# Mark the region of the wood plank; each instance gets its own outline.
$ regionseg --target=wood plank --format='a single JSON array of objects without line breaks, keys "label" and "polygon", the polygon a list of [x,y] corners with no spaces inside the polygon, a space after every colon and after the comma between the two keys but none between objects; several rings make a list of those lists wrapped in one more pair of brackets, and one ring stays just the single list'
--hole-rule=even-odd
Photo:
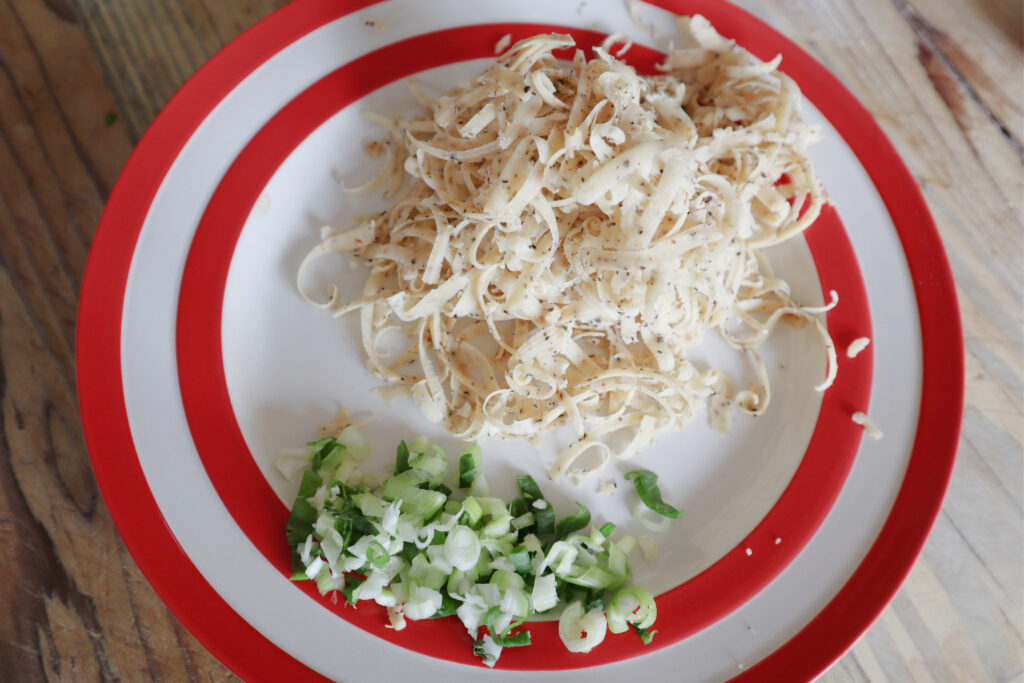
[{"label": "wood plank", "polygon": [[214,53],[243,30],[284,4],[284,0],[255,0],[225,3],[214,0],[188,0],[184,2],[128,2],[124,0],[71,0],[81,18],[83,27],[95,46],[118,103],[119,110],[123,111],[133,140],[137,141],[162,107],[186,80]]},{"label": "wood plank", "polygon": [[1022,187],[1020,136],[1021,60],[1019,32],[997,26],[995,2],[878,0],[855,2],[777,1],[749,4],[824,61],[875,115],[921,185],[946,245],[957,282],[967,355],[967,407],[958,464],[942,514],[922,556],[895,602],[866,636],[823,680],[1005,681],[1020,675],[1024,613],[1024,555],[1021,543],[1022,473],[1022,339],[1022,233],[1020,226]]},{"label": "wood plank", "polygon": [[0,409],[0,569],[6,578],[0,585],[0,680],[221,680],[231,677],[174,619],[128,556],[98,494],[80,431],[74,392],[74,331],[77,296],[90,241],[104,201],[133,145],[129,129],[123,121],[107,122],[116,105],[88,36],[73,10],[63,3],[6,0],[0,4]]},{"label": "wood plank", "polygon": [[[159,600],[124,548],[97,491],[80,433],[74,391],[74,320],[86,253],[104,202],[134,143],[185,79],[227,41],[281,4],[283,0],[144,2],[121,0],[1,0],[0,5],[0,570],[8,580],[1,582],[0,680],[226,680],[234,677],[187,633]],[[994,0],[745,0],[740,3],[798,41],[842,79],[880,122],[920,182],[947,247],[958,284],[967,355],[967,409],[958,464],[942,516],[906,585],[878,623],[825,677],[824,681],[1024,681],[1024,551],[1021,522],[1024,505],[1024,306],[1024,256],[1022,147],[1024,106],[1021,3]]]},{"label": "wood plank", "polygon": [[895,4],[908,23],[914,28],[920,42],[939,55],[962,88],[1008,137],[1012,138],[1019,154],[1024,136],[1024,78],[1020,77],[1024,69],[1024,3],[1001,0],[977,0],[973,2],[945,2],[941,0],[896,0]]}]

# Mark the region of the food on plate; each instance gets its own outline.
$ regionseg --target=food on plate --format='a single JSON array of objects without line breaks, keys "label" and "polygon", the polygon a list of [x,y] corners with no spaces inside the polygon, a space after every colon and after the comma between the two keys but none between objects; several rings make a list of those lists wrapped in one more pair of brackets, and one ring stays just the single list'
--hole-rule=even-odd
[{"label": "food on plate", "polygon": [[[285,531],[292,550],[293,580],[314,580],[321,595],[339,591],[351,606],[369,600],[386,607],[392,629],[404,629],[408,621],[456,615],[467,629],[474,652],[489,666],[495,665],[503,648],[530,645],[532,633],[522,624],[535,614],[555,612],[560,607],[559,635],[570,652],[588,652],[611,634],[633,630],[645,644],[651,642],[657,610],[653,596],[643,588],[627,585],[631,572],[627,557],[638,542],[628,535],[613,541],[614,524],[592,525],[589,511],[577,502],[577,512],[560,520],[532,477],[517,477],[521,495],[508,503],[481,490],[482,450],[474,443],[457,460],[456,492],[449,488],[449,459],[442,449],[423,438],[399,443],[393,474],[379,486],[359,468],[369,449],[356,428],[350,425],[279,459],[281,472],[303,475]],[[660,502],[661,496],[654,481],[647,481],[647,496]]]},{"label": "food on plate", "polygon": [[635,470],[625,474],[625,479],[633,481],[641,504],[647,508],[665,517],[674,519],[682,516],[684,512],[663,501],[657,482],[657,475],[651,471],[643,470]]},{"label": "food on plate", "polygon": [[867,337],[858,337],[851,342],[847,347],[846,354],[848,358],[854,358],[862,352],[870,343],[870,339]]},{"label": "food on plate", "polygon": [[863,427],[865,432],[870,436],[877,440],[883,438],[884,434],[882,430],[864,413],[861,411],[856,411],[850,416],[853,422]]},{"label": "food on plate", "polygon": [[[394,203],[383,213],[362,218],[346,232],[326,231],[298,270],[302,296],[336,315],[358,311],[369,370],[388,384],[406,388],[424,415],[466,441],[488,438],[537,438],[561,425],[570,425],[576,436],[550,467],[550,476],[595,474],[613,457],[629,458],[665,431],[683,429],[705,406],[714,429],[726,432],[732,407],[755,416],[766,412],[771,398],[768,375],[758,349],[780,321],[803,323],[821,337],[829,358],[817,391],[829,387],[836,373],[836,351],[819,315],[837,303],[808,307],[793,300],[788,283],[774,273],[762,250],[800,234],[817,216],[825,198],[806,151],[821,133],[799,117],[800,93],[794,82],[777,69],[780,57],[764,63],[718,34],[702,16],[680,19],[688,44],[667,54],[659,74],[642,75],[610,54],[611,40],[588,59],[568,35],[540,34],[516,42],[477,78],[430,102],[425,117],[395,120],[369,115],[388,131],[383,171],[355,192],[382,187]],[[303,288],[303,273],[313,260],[336,251],[363,258],[371,270],[360,297],[346,298],[332,285],[326,301],[318,301]],[[726,374],[691,360],[691,352],[710,331],[749,358],[755,381],[735,394]]]},{"label": "food on plate", "polygon": [[498,41],[495,45],[494,50],[496,54],[502,53],[510,46],[512,37],[511,34],[504,34]]}]

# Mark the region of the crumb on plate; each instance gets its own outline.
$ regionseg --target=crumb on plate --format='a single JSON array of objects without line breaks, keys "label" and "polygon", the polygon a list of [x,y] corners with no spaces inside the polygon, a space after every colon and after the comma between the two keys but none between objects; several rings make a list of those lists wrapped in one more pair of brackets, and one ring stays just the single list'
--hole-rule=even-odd
[{"label": "crumb on plate", "polygon": [[881,439],[884,435],[882,431],[877,426],[866,414],[860,411],[857,411],[852,414],[851,419],[857,424],[862,426],[867,434],[876,440]]},{"label": "crumb on plate", "polygon": [[870,339],[867,337],[860,337],[854,340],[847,346],[846,354],[848,358],[854,358],[870,344]]}]

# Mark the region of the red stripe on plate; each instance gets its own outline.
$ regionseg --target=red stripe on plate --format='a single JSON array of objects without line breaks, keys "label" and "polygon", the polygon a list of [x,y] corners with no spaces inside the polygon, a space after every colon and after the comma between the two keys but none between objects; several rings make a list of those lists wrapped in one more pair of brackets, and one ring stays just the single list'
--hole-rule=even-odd
[{"label": "red stripe on plate", "polygon": [[782,70],[792,78],[849,145],[879,193],[896,228],[910,272],[917,304],[922,341],[922,385],[917,427],[907,470],[885,524],[863,560],[837,595],[798,634],[758,664],[734,679],[746,681],[813,680],[826,670],[857,642],[892,600],[922,550],[942,504],[953,469],[960,436],[964,399],[964,367],[962,333],[955,283],[938,232],[918,184],[871,113],[846,89],[842,82],[803,49],[748,12],[715,0],[644,0],[672,12],[705,14],[718,30],[764,60],[782,54]]},{"label": "red stripe on plate", "polygon": [[126,164],[108,200],[92,244],[80,295],[76,336],[76,354],[78,397],[85,439],[100,490],[128,550],[156,591],[185,627],[219,659],[242,678],[326,680],[288,655],[254,629],[226,604],[194,566],[169,530],[141,469],[130,430],[121,379],[121,319],[127,281],[136,242],[156,192],[184,144],[221,98],[267,59],[317,27],[374,2],[358,0],[342,3],[330,0],[306,0],[275,12],[235,39],[192,76],[155,119]]},{"label": "red stripe on plate", "polygon": [[[165,525],[140,468],[128,424],[120,373],[120,331],[123,300],[134,245],[153,197],[173,159],[207,113],[241,79],[280,49],[331,19],[372,3],[336,0],[300,0],[256,25],[219,53],[184,86],[156,120],[129,161],[109,201],[94,242],[81,296],[78,335],[78,383],[83,426],[98,483],[125,542],[158,593],[195,636],[237,673],[246,678],[279,680],[316,677],[314,673],[289,657],[239,618],[198,573]],[[809,679],[823,671],[849,647],[885,607],[912,566],[938,512],[952,470],[963,406],[963,356],[955,290],[937,232],[916,184],[869,113],[824,68],[796,46],[755,17],[722,1],[653,2],[678,13],[701,12],[723,32],[763,58],[782,52],[786,70],[852,146],[883,197],[902,240],[914,282],[921,323],[924,384],[918,429],[909,467],[887,523],[861,565],[833,602],[800,633],[743,677],[749,680]]]},{"label": "red stripe on plate", "polygon": [[[791,640],[736,679],[746,681],[813,680],[831,666],[864,634],[893,598],[921,552],[940,509],[952,473],[960,436],[964,399],[964,367],[962,333],[955,284],[940,237],[918,185],[869,111],[828,71],[803,50],[743,11],[737,10],[728,34],[743,45],[751,29],[738,27],[747,19],[758,23],[783,55],[783,67],[846,141],[870,177],[894,223],[908,263],[917,304],[922,341],[922,385],[918,421],[908,467],[885,524],[863,560],[835,598]],[[759,56],[770,56],[772,51],[761,51]]]},{"label": "red stripe on plate", "polygon": [[[221,333],[223,297],[234,248],[253,206],[277,169],[300,143],[330,117],[354,101],[391,82],[443,64],[493,56],[493,44],[507,32],[516,39],[542,32],[569,32],[585,49],[602,41],[604,35],[563,26],[506,24],[462,27],[411,38],[374,51],[332,72],[291,101],[260,130],[236,158],[213,194],[195,234],[183,275],[177,323],[179,382],[191,432],[204,466],[222,501],[253,544],[285,575],[290,574],[290,552],[283,535],[287,513],[254,461],[235,418],[224,376]],[[779,501],[743,542],[698,576],[659,597],[658,638],[646,648],[632,634],[609,639],[583,659],[562,648],[554,621],[531,624],[534,646],[504,651],[499,668],[547,669],[587,667],[635,656],[672,644],[726,616],[770,582],[804,546],[825,517],[847,476],[863,432],[849,419],[853,409],[865,409],[870,390],[872,356],[865,352],[855,362],[840,358],[843,365],[836,383],[825,395],[808,451]],[[828,324],[838,337],[870,335],[870,317],[856,259],[835,211],[828,207],[807,235],[826,295],[831,288],[842,292],[842,304],[828,314]],[[308,581],[299,587],[343,618],[388,641],[422,653],[464,663],[475,663],[469,636],[453,617],[445,624],[414,624],[400,633],[388,628],[383,607],[364,602],[356,611],[320,597]],[[627,55],[636,68],[650,72],[662,54],[636,46]],[[421,637],[429,627],[430,639]]]}]

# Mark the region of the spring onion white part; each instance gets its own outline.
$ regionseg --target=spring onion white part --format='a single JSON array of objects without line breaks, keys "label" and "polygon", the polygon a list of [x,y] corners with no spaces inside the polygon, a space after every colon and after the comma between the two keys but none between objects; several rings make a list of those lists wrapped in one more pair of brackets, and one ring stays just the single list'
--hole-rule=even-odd
[{"label": "spring onion white part", "polygon": [[657,533],[663,532],[669,529],[671,522],[670,518],[660,515],[654,512],[641,501],[637,501],[632,511],[633,517],[636,519],[649,531]]},{"label": "spring onion white part", "polygon": [[534,581],[532,596],[534,607],[538,612],[546,611],[556,606],[558,602],[556,588],[557,584],[555,574],[549,574],[537,576]]},{"label": "spring onion white part", "polygon": [[607,610],[608,630],[614,634],[625,632],[630,625],[645,629],[653,625],[657,615],[657,609],[654,599],[648,591],[636,586],[631,586],[618,591],[610,600]]},{"label": "spring onion white part", "polygon": [[445,553],[445,558],[454,569],[465,571],[475,567],[479,559],[481,548],[479,539],[474,531],[469,527],[459,525],[449,533],[444,545]]},{"label": "spring onion white part", "polygon": [[[704,17],[680,18],[685,47],[669,52],[659,74],[644,77],[600,47],[562,62],[553,53],[575,45],[570,35],[537,35],[515,43],[475,80],[429,103],[427,115],[405,121],[369,116],[387,131],[385,168],[369,185],[384,185],[396,200],[388,211],[360,219],[344,233],[327,230],[298,271],[299,290],[309,302],[336,315],[358,311],[368,368],[387,384],[404,387],[427,418],[439,422],[458,438],[536,438],[561,425],[569,425],[577,436],[551,467],[551,475],[592,476],[614,457],[626,458],[642,450],[660,433],[684,428],[722,385],[720,372],[692,361],[690,351],[712,332],[749,359],[756,380],[742,392],[718,394],[710,419],[724,431],[730,406],[753,415],[763,414],[771,403],[768,378],[758,350],[780,322],[804,322],[821,338],[829,359],[818,391],[830,386],[837,368],[835,347],[819,316],[836,303],[811,308],[793,301],[787,281],[775,275],[761,250],[798,235],[817,218],[825,199],[806,152],[821,132],[800,118],[800,93],[794,81],[778,70],[779,58],[763,63],[717,33]],[[356,254],[371,267],[361,294],[347,298],[332,284],[324,301],[305,290],[303,273],[312,261],[334,252]],[[405,338],[405,350],[385,349],[384,339]]]},{"label": "spring onion white part", "polygon": [[659,554],[659,549],[656,542],[651,538],[646,536],[642,536],[637,539],[636,543],[639,548],[644,559],[648,562],[654,562],[657,558]]},{"label": "spring onion white part", "polygon": [[619,539],[616,544],[626,556],[630,555],[635,549],[637,545],[637,540],[635,537],[627,535]]},{"label": "spring onion white part", "polygon": [[482,639],[474,643],[474,653],[481,658],[485,665],[492,667],[496,664],[501,652],[502,647],[496,644],[490,635],[485,635]]},{"label": "spring onion white part", "polygon": [[[339,432],[308,444],[302,455],[306,467],[285,531],[292,550],[293,580],[314,580],[321,595],[340,593],[350,605],[372,600],[386,609],[389,628],[406,629],[410,622],[455,615],[467,630],[469,644],[485,665],[495,666],[504,648],[531,645],[531,631],[522,625],[529,617],[568,605],[559,623],[559,634],[570,652],[587,652],[603,640],[609,623],[616,634],[632,626],[643,642],[649,642],[656,609],[648,591],[627,585],[632,572],[625,556],[635,542],[629,537],[613,541],[614,524],[592,525],[590,512],[578,502],[575,513],[559,518],[532,477],[517,476],[520,495],[511,501],[472,493],[482,465],[482,450],[473,443],[458,460],[458,497],[446,483],[449,461],[444,451],[424,438],[398,443],[393,474],[375,489],[358,483],[367,480],[357,465],[367,457],[368,445],[354,427],[338,424]],[[282,456],[294,461],[295,451]]]},{"label": "spring onion white part", "polygon": [[586,611],[583,605],[577,601],[566,607],[559,619],[559,635],[567,649],[572,652],[587,653],[604,640],[607,629],[607,620],[603,611],[597,609]]}]

